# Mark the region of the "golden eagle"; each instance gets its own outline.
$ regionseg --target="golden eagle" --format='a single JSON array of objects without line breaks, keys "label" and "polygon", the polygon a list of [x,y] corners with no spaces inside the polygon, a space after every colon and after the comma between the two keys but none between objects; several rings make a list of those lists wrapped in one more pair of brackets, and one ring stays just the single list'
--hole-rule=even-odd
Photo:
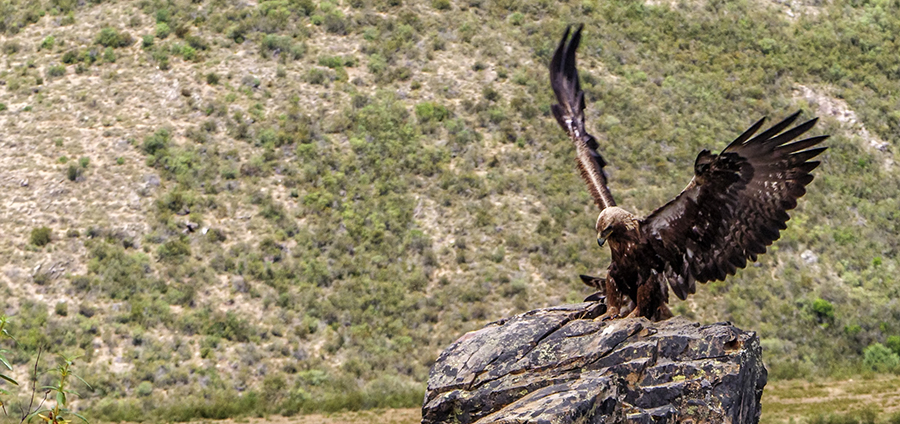
[{"label": "golden eagle", "polygon": [[796,207],[798,198],[805,194],[805,186],[813,180],[811,173],[820,163],[810,160],[824,151],[825,147],[813,148],[829,136],[825,135],[793,141],[815,125],[814,119],[788,129],[801,112],[796,113],[755,136],[766,118],[760,119],[717,155],[703,149],[694,162],[694,177],[680,195],[642,219],[617,206],[607,186],[607,178],[603,169],[606,163],[599,153],[597,140],[585,130],[584,117],[585,99],[580,86],[574,55],[580,42],[582,26],[579,26],[569,40],[570,27],[565,33],[550,62],[550,82],[559,104],[552,105],[552,113],[575,144],[578,167],[600,212],[596,223],[597,241],[601,247],[607,241],[611,250],[611,260],[605,280],[582,276],[585,283],[605,291],[608,308],[606,317],[639,316],[661,321],[672,316],[667,304],[669,288],[682,300],[695,291],[695,283],[722,280],[766,251],[766,247],[776,240],[790,218],[787,211]]}]

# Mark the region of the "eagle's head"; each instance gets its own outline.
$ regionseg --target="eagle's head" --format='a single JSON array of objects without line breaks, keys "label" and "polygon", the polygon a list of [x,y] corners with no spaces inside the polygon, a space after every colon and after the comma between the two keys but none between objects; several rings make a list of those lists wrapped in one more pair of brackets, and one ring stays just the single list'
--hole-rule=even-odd
[{"label": "eagle's head", "polygon": [[614,206],[603,209],[599,215],[596,223],[597,239],[598,244],[602,247],[607,240],[614,242],[622,240],[636,234],[638,230],[638,222],[635,216],[631,213],[619,207]]}]

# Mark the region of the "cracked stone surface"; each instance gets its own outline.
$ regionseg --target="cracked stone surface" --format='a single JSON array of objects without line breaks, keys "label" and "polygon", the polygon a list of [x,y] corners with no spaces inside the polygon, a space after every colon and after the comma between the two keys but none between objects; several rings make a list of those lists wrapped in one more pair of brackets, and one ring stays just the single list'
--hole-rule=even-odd
[{"label": "cracked stone surface", "polygon": [[607,423],[758,423],[760,414],[760,400],[767,378],[756,333],[743,331],[728,323],[702,325],[680,318],[654,323],[642,318],[601,321],[596,319],[606,308],[600,303],[582,303],[532,311],[489,324],[485,328],[465,334],[444,351],[431,369],[423,409],[423,423]]}]

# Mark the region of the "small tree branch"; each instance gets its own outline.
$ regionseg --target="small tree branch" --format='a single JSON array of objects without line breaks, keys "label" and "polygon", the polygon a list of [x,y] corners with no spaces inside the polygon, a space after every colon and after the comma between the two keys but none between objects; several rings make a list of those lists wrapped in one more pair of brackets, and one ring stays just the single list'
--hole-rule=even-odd
[{"label": "small tree branch", "polygon": [[[22,411],[22,417],[20,423],[24,423],[26,419],[31,414],[33,410],[33,406],[35,398],[38,372],[39,361],[43,351],[43,345],[41,345],[38,350],[33,370],[32,379],[32,390],[31,399],[28,408]],[[44,404],[42,400],[41,405]]]}]

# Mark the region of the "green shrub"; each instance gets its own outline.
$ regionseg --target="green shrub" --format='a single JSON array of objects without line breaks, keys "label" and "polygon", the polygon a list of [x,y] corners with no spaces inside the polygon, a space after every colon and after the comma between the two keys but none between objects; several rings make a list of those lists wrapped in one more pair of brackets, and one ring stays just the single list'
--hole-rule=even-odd
[{"label": "green shrub", "polygon": [[116,56],[114,51],[112,47],[106,47],[104,50],[103,54],[103,58],[104,62],[110,63],[114,63],[116,60]]},{"label": "green shrub", "polygon": [[63,65],[52,65],[47,68],[46,74],[48,78],[58,77],[65,75],[66,71],[66,67]]},{"label": "green shrub", "polygon": [[180,53],[184,60],[189,61],[196,61],[198,58],[196,50],[190,46],[186,45],[181,47]]},{"label": "green shrub", "polygon": [[211,72],[206,75],[206,80],[207,84],[212,85],[217,85],[219,82],[219,77],[216,73],[212,72]]},{"label": "green shrub", "polygon": [[864,355],[864,365],[869,368],[877,372],[888,372],[896,369],[900,363],[900,357],[890,349],[879,343],[874,343],[866,348],[863,353]]},{"label": "green shrub", "polygon": [[79,55],[77,50],[68,50],[62,55],[61,60],[63,63],[68,64],[72,64],[77,62],[79,58]]},{"label": "green shrub", "polygon": [[900,356],[900,336],[893,335],[895,336],[888,336],[884,345]]},{"label": "green shrub", "polygon": [[46,36],[41,43],[40,48],[42,50],[49,50],[53,48],[55,43],[55,38],[52,36]]},{"label": "green shrub", "polygon": [[3,52],[8,55],[12,55],[18,52],[21,48],[21,46],[15,41],[7,41],[3,46]]},{"label": "green shrub", "polygon": [[155,34],[157,38],[164,39],[168,37],[171,32],[170,28],[168,24],[164,22],[161,22],[156,25],[155,30]]},{"label": "green shrub", "polygon": [[302,58],[305,53],[306,47],[301,43],[295,43],[291,37],[285,36],[280,36],[268,34],[263,37],[261,44],[262,49],[261,52],[265,58],[270,54],[278,55],[287,59],[296,60]]},{"label": "green shrub", "polygon": [[149,35],[143,35],[142,38],[142,48],[146,49],[147,48],[152,47],[154,44],[154,38],[153,36],[148,34]]},{"label": "green shrub", "polygon": [[510,23],[514,26],[519,26],[523,24],[525,20],[525,15],[520,12],[514,12],[508,18]]},{"label": "green shrub", "polygon": [[189,26],[183,23],[180,24],[176,26],[174,31],[177,38],[184,39],[188,34],[190,30]]},{"label": "green shrub", "polygon": [[139,397],[146,397],[151,395],[153,391],[153,384],[149,381],[143,381],[136,387],[135,394]]},{"label": "green shrub", "polygon": [[415,110],[416,115],[420,122],[439,121],[449,118],[450,113],[444,106],[431,102],[424,102],[416,105]]},{"label": "green shrub", "polygon": [[335,9],[324,16],[324,25],[327,32],[341,35],[346,34],[349,25],[343,14],[340,10]]},{"label": "green shrub", "polygon": [[451,4],[449,0],[432,0],[432,7],[433,7],[438,10],[448,10],[451,8]]},{"label": "green shrub", "polygon": [[307,72],[306,77],[306,81],[311,84],[324,85],[329,78],[326,73],[322,70],[317,68],[310,68]]},{"label": "green shrub", "polygon": [[345,62],[344,59],[339,56],[321,56],[318,60],[319,65],[334,69],[337,68],[343,67]]},{"label": "green shrub", "polygon": [[70,163],[67,169],[67,173],[66,174],[68,179],[73,182],[78,181],[82,177],[83,173],[83,167],[78,166],[74,163]]},{"label": "green shrub", "polygon": [[142,148],[144,152],[150,155],[156,155],[161,152],[165,152],[167,150],[171,137],[168,129],[163,128],[158,130],[153,134],[146,137],[143,143]]},{"label": "green shrub", "polygon": [[155,20],[157,23],[168,22],[170,18],[171,14],[169,10],[165,8],[160,8],[162,9],[157,9],[154,14],[155,16]]},{"label": "green shrub", "polygon": [[126,47],[131,45],[134,41],[130,34],[124,32],[120,33],[112,27],[106,27],[101,30],[96,39],[95,43],[105,47],[112,48]]},{"label": "green shrub", "polygon": [[886,423],[891,424],[900,424],[900,412],[896,412],[896,413],[891,414],[887,419]]},{"label": "green shrub", "polygon": [[52,230],[48,227],[44,226],[38,228],[32,229],[30,237],[30,242],[34,245],[40,247],[44,246],[50,243],[51,241]]},{"label": "green shrub", "polygon": [[500,100],[500,93],[492,87],[488,86],[483,88],[482,93],[485,99],[489,101],[494,102]]},{"label": "green shrub", "polygon": [[831,303],[826,300],[818,298],[813,301],[812,310],[817,317],[820,321],[827,320],[834,320],[834,307]]},{"label": "green shrub", "polygon": [[49,273],[42,272],[38,272],[32,276],[33,284],[40,286],[44,286],[48,284],[52,279]]},{"label": "green shrub", "polygon": [[181,262],[191,255],[190,246],[186,240],[178,239],[170,239],[158,248],[157,252],[159,256],[160,260],[167,261]]}]

